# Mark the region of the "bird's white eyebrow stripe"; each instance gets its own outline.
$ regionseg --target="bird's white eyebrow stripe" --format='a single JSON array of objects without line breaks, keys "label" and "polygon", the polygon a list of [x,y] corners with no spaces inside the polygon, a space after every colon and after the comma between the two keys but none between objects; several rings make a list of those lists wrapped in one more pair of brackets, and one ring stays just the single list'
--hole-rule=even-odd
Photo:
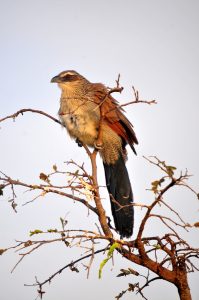
[{"label": "bird's white eyebrow stripe", "polygon": [[63,77],[67,75],[76,75],[72,72],[66,72],[61,74],[60,73],[60,77]]}]

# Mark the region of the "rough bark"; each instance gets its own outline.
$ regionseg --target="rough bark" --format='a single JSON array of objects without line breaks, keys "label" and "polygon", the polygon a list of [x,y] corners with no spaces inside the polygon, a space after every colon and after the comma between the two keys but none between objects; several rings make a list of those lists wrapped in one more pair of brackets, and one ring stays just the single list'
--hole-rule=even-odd
[{"label": "rough bark", "polygon": [[189,286],[188,283],[188,281],[186,269],[186,264],[184,259],[182,258],[180,258],[179,263],[176,274],[176,287],[177,287],[180,299],[181,300],[190,300],[192,299]]}]

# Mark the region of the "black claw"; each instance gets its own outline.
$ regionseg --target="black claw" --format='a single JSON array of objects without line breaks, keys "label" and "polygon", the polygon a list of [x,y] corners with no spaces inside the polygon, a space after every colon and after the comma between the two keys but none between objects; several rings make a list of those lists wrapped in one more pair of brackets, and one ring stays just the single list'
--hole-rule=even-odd
[{"label": "black claw", "polygon": [[76,137],[76,142],[80,148],[81,147],[83,146],[81,141],[77,138]]}]

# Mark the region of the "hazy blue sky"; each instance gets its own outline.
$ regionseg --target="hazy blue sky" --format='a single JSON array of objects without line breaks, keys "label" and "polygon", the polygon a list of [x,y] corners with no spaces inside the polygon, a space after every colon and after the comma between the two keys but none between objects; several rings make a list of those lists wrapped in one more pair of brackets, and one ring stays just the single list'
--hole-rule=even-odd
[{"label": "hazy blue sky", "polygon": [[[71,1],[65,0],[13,0],[1,1],[0,10],[0,67],[0,86],[1,116],[8,115],[22,108],[31,108],[40,109],[56,116],[59,106],[60,90],[54,85],[50,84],[50,79],[62,70],[74,69],[93,82],[102,82],[108,86],[113,86],[119,72],[121,76],[121,83],[125,89],[121,96],[116,97],[124,103],[132,98],[132,84],[138,89],[142,98],[147,99],[155,98],[159,104],[155,106],[139,105],[127,107],[127,115],[134,125],[139,142],[136,158],[129,149],[128,166],[136,202],[150,203],[151,197],[145,189],[149,187],[151,181],[157,178],[158,174],[141,156],[155,155],[182,170],[188,169],[194,176],[189,182],[199,191],[199,173],[198,156],[199,150],[198,135],[199,123],[198,118],[199,110],[198,91],[199,69],[199,17],[199,1],[172,0],[122,0],[97,1],[93,0]],[[44,117],[28,113],[13,122],[11,120],[1,124],[1,144],[0,169],[9,175],[30,182],[38,182],[39,172],[50,172],[53,163],[65,168],[64,162],[72,158],[80,162],[87,161],[86,155],[67,135],[60,127]],[[95,218],[88,219],[86,210],[79,205],[58,197],[46,197],[26,206],[21,205],[32,198],[30,194],[19,193],[17,215],[12,211],[6,197],[0,200],[1,215],[0,222],[0,248],[8,246],[16,240],[26,240],[29,230],[36,229],[54,228],[59,226],[59,217],[68,213],[69,223],[72,228],[88,228]],[[61,267],[77,257],[79,252],[73,249],[67,251],[63,246],[55,245],[46,247],[26,259],[11,276],[10,271],[17,260],[17,254],[7,253],[0,258],[1,298],[5,300],[16,299],[36,299],[36,291],[32,288],[23,287],[23,283],[32,283],[36,274],[41,281]],[[75,300],[84,299],[113,299],[122,290],[127,288],[129,278],[118,279],[114,276],[119,273],[120,268],[131,267],[130,263],[123,259],[115,259],[115,266],[108,265],[101,281],[97,279],[97,269],[102,257],[98,257],[91,273],[90,279],[86,280],[86,274],[81,266],[82,272],[78,274],[66,271],[57,278],[47,289],[46,300],[63,299]],[[198,203],[190,193],[183,191],[169,194],[169,203],[179,208],[184,218],[191,223],[198,221]],[[158,282],[144,291],[149,299],[158,300],[177,299],[177,290],[169,284]],[[189,278],[194,300],[199,299],[198,274],[192,274]],[[135,234],[142,215],[139,209],[136,209]],[[198,230],[193,230],[191,237],[193,243],[198,241]],[[157,226],[151,225],[147,232],[156,235]],[[127,294],[123,299],[142,299],[138,296]],[[104,183],[103,171],[99,160],[100,181]],[[109,200],[105,208],[109,211]]]}]

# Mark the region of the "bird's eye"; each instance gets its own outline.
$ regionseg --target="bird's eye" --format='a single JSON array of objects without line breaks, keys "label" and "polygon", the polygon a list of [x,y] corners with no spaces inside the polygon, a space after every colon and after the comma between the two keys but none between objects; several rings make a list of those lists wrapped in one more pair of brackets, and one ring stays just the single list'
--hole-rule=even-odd
[{"label": "bird's eye", "polygon": [[61,76],[61,79],[64,81],[69,81],[71,76],[72,75],[65,74],[67,75]]}]

